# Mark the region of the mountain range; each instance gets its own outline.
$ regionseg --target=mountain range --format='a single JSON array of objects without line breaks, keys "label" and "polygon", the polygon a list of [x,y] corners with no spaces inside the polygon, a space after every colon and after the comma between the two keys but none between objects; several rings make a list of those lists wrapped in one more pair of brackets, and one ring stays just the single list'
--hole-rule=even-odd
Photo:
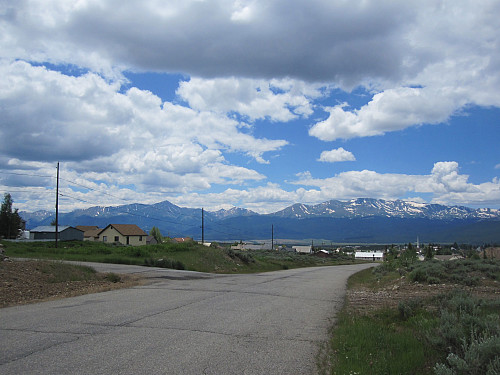
[{"label": "mountain range", "polygon": [[[400,200],[388,200],[363,198],[346,201],[332,200],[315,205],[295,204],[277,212],[269,214],[259,214],[246,209],[236,208],[212,212],[199,209],[180,207],[166,201],[150,205],[142,204],[133,204],[109,207],[99,206],[59,214],[59,225],[96,225],[102,228],[111,223],[136,224],[147,232],[155,225],[166,237],[189,236],[201,240],[202,215],[205,240],[221,241],[271,239],[273,227],[274,238],[297,240],[315,239],[343,243],[395,243],[414,242],[418,236],[421,242],[439,242],[484,243],[500,242],[500,210],[486,208],[474,209],[469,207],[419,203]],[[26,221],[28,230],[40,225],[49,225],[54,219],[56,213],[45,211],[30,212],[20,212],[21,217]]]}]

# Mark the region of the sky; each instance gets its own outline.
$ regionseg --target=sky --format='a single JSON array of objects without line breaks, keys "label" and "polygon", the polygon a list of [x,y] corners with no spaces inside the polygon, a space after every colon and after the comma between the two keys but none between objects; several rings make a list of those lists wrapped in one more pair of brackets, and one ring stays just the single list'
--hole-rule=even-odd
[{"label": "sky", "polygon": [[500,209],[500,1],[410,0],[400,2],[380,0],[145,0],[0,0],[0,194],[10,193],[19,211],[55,210],[57,165],[59,161],[59,211],[64,212],[98,205],[149,204],[167,200],[180,206],[213,210],[241,207],[261,213],[274,212],[295,203],[316,204],[332,199],[345,200],[364,197]]}]

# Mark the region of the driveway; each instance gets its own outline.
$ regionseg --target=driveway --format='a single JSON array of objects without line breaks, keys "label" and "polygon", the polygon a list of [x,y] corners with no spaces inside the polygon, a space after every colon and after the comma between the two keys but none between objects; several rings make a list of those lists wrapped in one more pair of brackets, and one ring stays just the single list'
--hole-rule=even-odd
[{"label": "driveway", "polygon": [[0,309],[0,374],[245,374],[316,374],[316,359],[320,345],[328,338],[327,331],[344,298],[346,280],[351,274],[373,265],[369,264],[299,269],[258,274],[240,275],[216,275],[191,272],[128,266],[91,264],[99,271],[122,273],[139,273],[150,279],[149,285],[29,305]]}]

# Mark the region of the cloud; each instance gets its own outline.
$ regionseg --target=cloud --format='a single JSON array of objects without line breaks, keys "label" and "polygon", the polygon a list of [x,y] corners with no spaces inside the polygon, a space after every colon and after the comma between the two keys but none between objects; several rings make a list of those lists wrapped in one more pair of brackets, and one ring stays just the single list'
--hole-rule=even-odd
[{"label": "cloud", "polygon": [[[276,150],[286,145],[287,141],[256,138],[240,131],[240,123],[223,115],[205,111],[200,111],[167,102],[163,103],[160,98],[150,92],[133,88],[121,94],[119,84],[107,82],[96,74],[89,73],[78,77],[74,77],[18,61],[0,65],[0,99],[3,105],[0,109],[4,125],[0,130],[2,149],[5,155],[25,160],[52,161],[62,158],[77,162],[109,157],[122,150],[151,150],[155,147],[196,143],[206,148],[218,150],[223,149],[236,152],[243,152],[261,160],[263,153]],[[171,161],[164,165],[172,165]]]},{"label": "cloud", "polygon": [[335,162],[350,161],[355,161],[356,159],[354,155],[351,152],[347,151],[341,147],[340,148],[322,152],[318,161],[327,162],[331,162],[331,163]]},{"label": "cloud", "polygon": [[310,129],[309,134],[325,141],[332,141],[340,138],[345,139],[360,137],[379,135],[392,131],[402,130],[410,126],[422,124],[434,124],[446,121],[455,112],[467,102],[460,98],[453,99],[450,95],[443,95],[442,90],[437,90],[413,88],[400,88],[389,90],[376,94],[368,104],[358,109],[350,111],[343,109],[348,107],[347,103],[324,109],[330,114],[327,119],[317,123]]},{"label": "cloud", "polygon": [[219,0],[208,2],[189,0],[177,2],[120,3],[119,9],[113,1],[92,1],[80,2],[32,0],[28,2],[17,2],[4,6],[2,50],[9,51],[10,56],[25,59],[36,57],[37,61],[68,62],[97,71],[110,72],[113,68],[126,66],[141,70],[185,72],[191,75],[208,77],[223,76],[239,76],[264,78],[293,77],[311,81],[337,80],[352,84],[366,77],[399,76],[404,55],[407,25],[413,22],[419,2],[396,3],[389,1],[359,1],[347,2],[282,0],[245,2],[229,0]]},{"label": "cloud", "polygon": [[[166,194],[191,196],[218,183],[233,185],[225,191],[232,202],[246,204],[262,211],[290,202],[316,202],[337,197],[379,196],[387,198],[424,193],[447,202],[489,202],[497,195],[498,181],[472,185],[453,162],[437,163],[428,175],[381,174],[374,171],[350,171],[322,180],[304,175],[299,180],[303,185],[292,192],[273,184],[254,186],[268,181],[259,171],[229,162],[229,153],[241,154],[261,164],[269,163],[265,154],[276,153],[289,144],[288,140],[260,137],[259,121],[290,122],[312,118],[308,135],[326,141],[381,135],[414,126],[443,123],[466,112],[469,106],[500,107],[499,1],[494,0],[455,2],[404,1],[256,0],[231,0],[162,2],[153,0],[138,3],[109,1],[26,0],[0,3],[0,149],[0,166],[10,171],[53,175],[56,160],[62,160],[69,179],[139,201],[162,200]],[[188,75],[189,79],[178,86],[176,102],[164,102],[154,93],[125,85],[124,72],[172,72]],[[335,88],[341,96],[359,86],[371,97],[366,104],[336,103],[326,96]],[[336,160],[341,148],[320,156],[320,160]],[[23,199],[47,193],[34,186]],[[213,193],[214,204],[228,204],[223,195]],[[10,176],[10,183],[28,184],[25,178]],[[77,196],[98,202],[91,190]],[[138,187],[147,193],[132,192],[131,186]],[[325,111],[320,119],[319,107]]]},{"label": "cloud", "polygon": [[313,113],[312,99],[316,99],[324,95],[324,85],[314,85],[299,81],[289,79],[273,80],[268,81],[233,77],[229,78],[206,79],[193,77],[188,81],[184,81],[180,83],[177,93],[191,108],[201,111],[213,111],[219,113],[226,114],[234,112],[252,121],[267,118],[273,121],[286,122],[301,117],[307,117]]},{"label": "cloud", "polygon": [[[260,172],[244,167],[230,164],[223,154],[228,152],[243,153],[261,163],[265,163],[263,153],[277,151],[288,143],[284,140],[273,140],[258,138],[243,132],[249,126],[219,113],[193,109],[168,102],[162,102],[160,98],[150,92],[133,87],[122,93],[120,83],[107,81],[95,73],[72,76],[21,61],[9,62],[2,60],[0,64],[0,116],[3,122],[0,129],[1,167],[21,173],[35,169],[39,171],[53,171],[56,161],[63,161],[66,175],[74,180],[79,177],[87,187],[94,180],[105,181],[108,185],[125,186],[134,186],[144,191],[171,192],[184,192],[209,188],[214,184],[244,184],[248,181],[259,181],[265,178]],[[19,185],[30,185],[17,178]],[[10,176],[10,184],[15,180]]]},{"label": "cloud", "polygon": [[3,4],[0,45],[4,58],[60,64],[69,64],[103,74],[108,78],[121,79],[124,70],[186,73],[196,78],[180,85],[178,93],[192,108],[202,111],[209,109],[220,113],[237,112],[251,120],[269,118],[275,121],[286,121],[311,114],[313,109],[306,92],[279,91],[281,83],[292,78],[299,82],[320,82],[347,90],[362,86],[375,95],[365,107],[350,110],[348,105],[324,107],[330,117],[315,124],[310,131],[311,135],[323,140],[379,135],[419,124],[438,124],[463,110],[467,105],[500,106],[500,53],[498,47],[498,19],[493,16],[500,12],[500,4],[494,0],[485,0],[480,3],[445,1],[439,5],[424,1],[310,1],[216,0],[208,3],[195,0],[164,3],[153,1],[121,4],[118,11],[113,1],[90,1],[82,2],[33,0]]},{"label": "cloud", "polygon": [[342,172],[333,177],[322,179],[314,179],[309,172],[298,174],[298,180],[293,184],[314,187],[320,190],[320,200],[337,199],[348,199],[362,197],[376,197],[386,199],[399,199],[408,195],[431,194],[433,202],[453,205],[468,202],[472,205],[479,205],[497,202],[500,197],[500,183],[496,178],[491,182],[476,184],[468,182],[468,175],[460,175],[458,163],[454,162],[436,162],[430,174],[424,175],[391,174],[387,173],[383,174],[367,170]]},{"label": "cloud", "polygon": [[418,7],[414,22],[408,24],[405,54],[400,66],[404,71],[404,77],[396,81],[387,76],[382,79],[369,79],[365,87],[374,93],[371,100],[360,108],[350,108],[349,103],[325,107],[328,117],[314,124],[310,129],[309,134],[325,141],[380,135],[418,125],[443,123],[467,110],[468,106],[500,106],[500,81],[499,68],[500,54],[497,48],[499,37],[497,31],[498,21],[492,19],[491,12],[500,11],[500,6],[497,2],[489,1],[479,8],[470,3],[460,3],[445,2],[438,8],[423,3]]},{"label": "cloud", "polygon": [[468,176],[459,174],[459,167],[457,162],[441,162],[435,164],[432,170],[429,183],[433,192],[445,193],[472,192],[478,191],[477,187],[467,182]]}]

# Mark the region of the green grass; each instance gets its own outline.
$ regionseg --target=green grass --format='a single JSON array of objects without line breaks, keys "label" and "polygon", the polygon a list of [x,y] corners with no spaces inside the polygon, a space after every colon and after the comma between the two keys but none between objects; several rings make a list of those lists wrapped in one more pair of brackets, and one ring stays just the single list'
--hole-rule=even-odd
[{"label": "green grass", "polygon": [[226,248],[218,248],[202,246],[194,242],[190,242],[178,244],[174,243],[140,246],[118,246],[99,242],[79,241],[63,242],[56,249],[53,242],[32,242],[28,243],[16,242],[4,242],[7,255],[12,257],[82,261],[155,266],[213,273],[248,273],[272,271],[302,267],[336,265],[340,264],[353,263],[351,258],[338,255],[330,258],[321,258],[309,255],[282,253],[271,251],[237,251]]},{"label": "green grass", "polygon": [[41,261],[39,264],[39,269],[41,273],[47,275],[49,283],[55,283],[77,281],[83,281],[92,280],[96,279],[96,272],[93,268],[85,266],[67,264],[67,263],[58,262]]},{"label": "green grass", "polygon": [[[483,300],[474,297],[462,289],[435,297],[400,300],[397,309],[376,309],[367,314],[356,311],[346,303],[331,331],[331,337],[318,362],[320,372],[327,374],[433,374],[437,375],[500,374],[500,298]],[[494,283],[498,281],[499,260],[468,260],[441,262],[417,262],[403,269],[386,264],[373,269],[362,270],[348,279],[348,288],[362,288],[369,291],[378,289],[403,276],[412,282],[433,283],[452,283],[472,287],[481,283]]]},{"label": "green grass", "polygon": [[354,316],[345,310],[338,318],[338,329],[335,330],[332,348],[334,355],[332,359],[332,374],[419,374],[424,368],[427,356],[425,345],[417,339],[410,324],[401,324],[397,315],[389,311],[387,315],[361,316]]}]

